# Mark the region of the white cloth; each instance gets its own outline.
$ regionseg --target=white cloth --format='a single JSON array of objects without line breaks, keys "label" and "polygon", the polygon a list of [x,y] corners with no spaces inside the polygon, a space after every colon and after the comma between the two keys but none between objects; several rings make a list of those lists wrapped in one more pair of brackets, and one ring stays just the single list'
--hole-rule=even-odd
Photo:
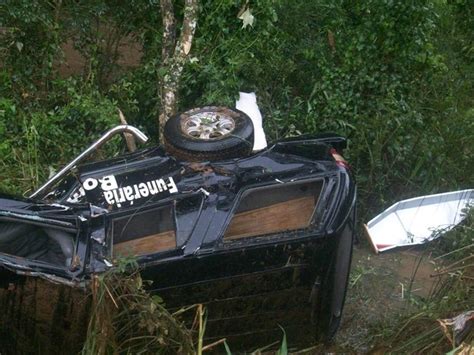
[{"label": "white cloth", "polygon": [[264,130],[263,129],[262,115],[257,104],[256,96],[254,92],[250,93],[239,92],[240,97],[236,102],[236,108],[241,111],[247,114],[251,119],[253,123],[254,127],[254,143],[253,152],[265,149],[267,146],[267,142]]}]

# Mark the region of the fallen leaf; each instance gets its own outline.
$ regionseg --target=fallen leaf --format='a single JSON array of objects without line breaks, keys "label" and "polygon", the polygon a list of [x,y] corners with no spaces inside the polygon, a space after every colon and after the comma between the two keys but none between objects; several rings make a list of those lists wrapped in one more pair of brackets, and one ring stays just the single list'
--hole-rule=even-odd
[{"label": "fallen leaf", "polygon": [[247,8],[238,18],[242,20],[243,23],[242,28],[247,28],[245,27],[249,26],[253,27],[253,24],[255,19],[250,10],[250,8]]}]

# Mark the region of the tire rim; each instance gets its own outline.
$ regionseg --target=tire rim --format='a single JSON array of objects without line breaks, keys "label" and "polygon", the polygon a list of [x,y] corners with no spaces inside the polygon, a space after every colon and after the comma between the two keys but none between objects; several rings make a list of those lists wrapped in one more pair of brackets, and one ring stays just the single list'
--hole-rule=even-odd
[{"label": "tire rim", "polygon": [[230,116],[221,112],[201,112],[192,115],[183,117],[181,123],[181,130],[188,136],[197,139],[205,140],[220,139],[229,135],[235,130],[235,120]]}]

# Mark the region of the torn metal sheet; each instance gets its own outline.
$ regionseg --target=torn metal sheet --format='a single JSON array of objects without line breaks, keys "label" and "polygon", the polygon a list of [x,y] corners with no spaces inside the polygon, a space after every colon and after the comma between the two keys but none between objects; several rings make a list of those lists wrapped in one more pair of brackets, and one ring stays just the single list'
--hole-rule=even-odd
[{"label": "torn metal sheet", "polygon": [[443,233],[448,231],[461,222],[465,218],[464,210],[469,206],[474,205],[474,189],[423,196],[401,201],[393,205],[382,213],[374,218],[365,225],[367,234],[372,245],[376,253],[382,252],[397,247],[421,244],[434,239]]}]

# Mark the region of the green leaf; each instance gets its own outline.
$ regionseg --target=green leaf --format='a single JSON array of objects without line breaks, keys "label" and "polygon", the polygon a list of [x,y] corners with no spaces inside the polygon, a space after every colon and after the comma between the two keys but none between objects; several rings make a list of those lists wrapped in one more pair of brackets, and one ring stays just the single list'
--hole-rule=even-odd
[{"label": "green leaf", "polygon": [[152,298],[153,301],[158,304],[162,304],[163,303],[163,299],[159,296],[157,295],[153,295]]},{"label": "green leaf", "polygon": [[280,327],[283,332],[283,337],[281,345],[278,351],[277,350],[277,355],[287,355],[288,353],[287,341],[286,337],[286,333],[284,329],[280,325]]},{"label": "green leaf", "polygon": [[226,341],[224,341],[224,344],[223,342],[226,352],[227,355],[232,355],[232,353],[229,346],[228,345]]},{"label": "green leaf", "polygon": [[15,44],[17,49],[18,49],[19,52],[21,52],[24,46],[25,45],[21,42],[17,41]]},{"label": "green leaf", "polygon": [[142,282],[142,278],[140,276],[136,276],[136,285],[137,289],[141,289],[143,285]]}]

